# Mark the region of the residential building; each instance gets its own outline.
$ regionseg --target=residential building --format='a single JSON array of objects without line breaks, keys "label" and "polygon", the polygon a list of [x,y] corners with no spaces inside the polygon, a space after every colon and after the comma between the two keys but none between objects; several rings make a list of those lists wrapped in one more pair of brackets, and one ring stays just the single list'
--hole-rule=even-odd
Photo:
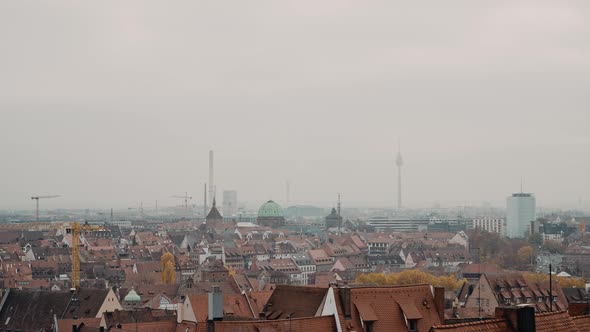
[{"label": "residential building", "polygon": [[309,255],[305,253],[296,254],[291,257],[293,261],[297,266],[301,272],[301,285],[310,285],[310,276],[316,273],[316,266],[314,262]]},{"label": "residential building", "polygon": [[490,233],[495,233],[501,236],[505,236],[505,221],[503,218],[491,217],[482,217],[480,218],[473,219],[472,224],[473,229],[476,229],[489,232]]}]

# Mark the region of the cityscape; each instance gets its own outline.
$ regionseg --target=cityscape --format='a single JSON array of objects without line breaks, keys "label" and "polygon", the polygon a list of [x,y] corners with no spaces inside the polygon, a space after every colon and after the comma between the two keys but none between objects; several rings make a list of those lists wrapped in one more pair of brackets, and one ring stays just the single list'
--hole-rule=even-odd
[{"label": "cityscape", "polygon": [[110,1],[92,2],[8,0],[0,3],[0,264],[0,331],[21,332],[381,332],[590,332],[590,206],[588,104],[590,81],[590,6],[582,2],[514,2],[486,4],[464,0],[441,3],[318,1],[201,2]]}]

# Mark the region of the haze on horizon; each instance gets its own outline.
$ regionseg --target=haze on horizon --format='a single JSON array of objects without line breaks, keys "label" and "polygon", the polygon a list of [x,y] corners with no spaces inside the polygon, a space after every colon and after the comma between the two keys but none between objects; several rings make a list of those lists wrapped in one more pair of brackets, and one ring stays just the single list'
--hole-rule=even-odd
[{"label": "haze on horizon", "polygon": [[590,209],[590,133],[588,129],[590,85],[590,4],[586,1],[520,1],[478,2],[463,0],[420,4],[397,1],[201,1],[108,1],[92,2],[11,0],[0,2],[0,209],[32,208],[31,194],[59,194],[63,197],[43,201],[42,208],[102,208],[135,206],[142,200],[147,207],[157,199],[163,205],[181,204],[169,196],[189,192],[200,205],[208,171],[208,150],[215,150],[215,178],[218,198],[224,189],[236,189],[240,200],[257,205],[270,198],[284,203],[286,180],[291,182],[291,201],[332,206],[339,191],[346,205],[394,206],[396,199],[395,158],[399,139],[404,159],[403,179],[404,205],[411,207],[489,202],[503,207],[507,195],[519,190],[522,177],[525,191],[535,193],[538,206]]}]

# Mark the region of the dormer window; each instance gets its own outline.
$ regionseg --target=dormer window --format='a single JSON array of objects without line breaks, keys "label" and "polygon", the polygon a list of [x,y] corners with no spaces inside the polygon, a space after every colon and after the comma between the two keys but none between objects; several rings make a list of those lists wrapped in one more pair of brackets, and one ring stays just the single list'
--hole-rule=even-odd
[{"label": "dormer window", "polygon": [[409,332],[417,332],[418,330],[418,320],[416,319],[409,319],[408,322],[408,328]]}]

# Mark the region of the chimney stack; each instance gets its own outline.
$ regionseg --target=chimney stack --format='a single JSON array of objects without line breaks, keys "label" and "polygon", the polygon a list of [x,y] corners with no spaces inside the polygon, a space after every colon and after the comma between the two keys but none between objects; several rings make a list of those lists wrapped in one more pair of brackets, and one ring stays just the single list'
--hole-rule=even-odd
[{"label": "chimney stack", "polygon": [[535,315],[535,308],[532,306],[512,306],[510,307],[496,307],[495,314],[496,319],[506,319],[509,323],[515,332],[536,332]]},{"label": "chimney stack", "polygon": [[343,306],[343,310],[344,318],[346,319],[350,319],[351,317],[351,291],[350,287],[346,286],[345,286],[338,289],[339,293],[340,300]]},{"label": "chimney stack", "polygon": [[434,299],[435,307],[441,321],[441,324],[444,324],[445,320],[444,316],[445,304],[444,293],[445,295],[445,288],[443,287],[435,287],[434,290]]}]

